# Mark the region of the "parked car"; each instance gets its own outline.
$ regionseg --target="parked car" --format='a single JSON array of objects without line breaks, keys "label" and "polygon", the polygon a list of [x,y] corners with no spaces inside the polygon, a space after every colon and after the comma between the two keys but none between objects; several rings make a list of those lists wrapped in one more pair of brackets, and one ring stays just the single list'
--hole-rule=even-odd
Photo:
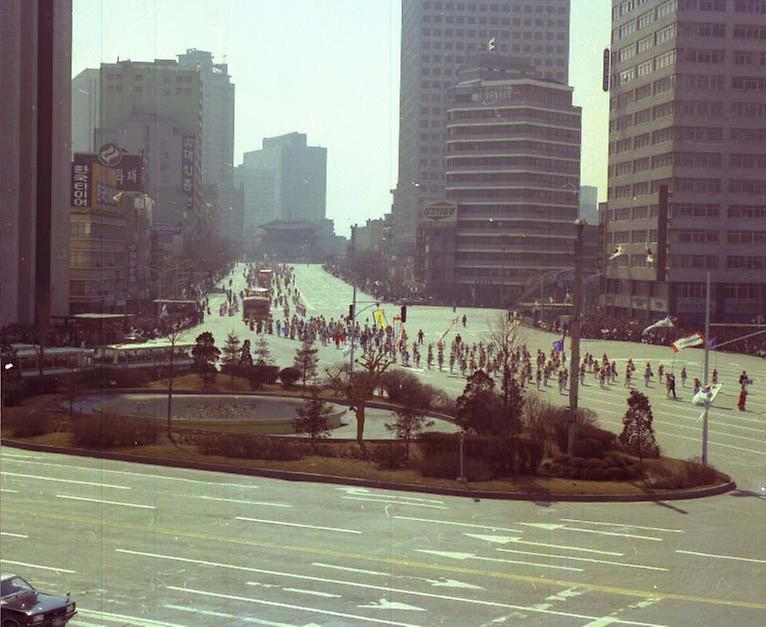
[{"label": "parked car", "polygon": [[34,587],[21,577],[16,575],[4,574],[0,580],[0,626],[5,627],[20,627],[28,625],[33,625],[41,627],[57,627],[65,625],[77,612],[75,602],[71,601],[68,594],[64,597],[56,596],[37,591]]}]

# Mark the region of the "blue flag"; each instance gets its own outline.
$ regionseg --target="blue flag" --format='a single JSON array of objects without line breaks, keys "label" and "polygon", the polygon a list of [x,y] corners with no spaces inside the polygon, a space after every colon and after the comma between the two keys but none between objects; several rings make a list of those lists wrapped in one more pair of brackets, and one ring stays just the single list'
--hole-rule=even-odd
[{"label": "blue flag", "polygon": [[553,342],[552,347],[555,352],[563,352],[564,350],[564,341],[562,340],[557,340]]}]

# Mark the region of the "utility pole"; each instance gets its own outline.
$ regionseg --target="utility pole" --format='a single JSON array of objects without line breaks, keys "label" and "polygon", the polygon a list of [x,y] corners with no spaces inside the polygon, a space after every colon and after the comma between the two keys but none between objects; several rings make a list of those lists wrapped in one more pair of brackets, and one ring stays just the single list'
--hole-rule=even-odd
[{"label": "utility pole", "polygon": [[354,336],[356,308],[356,300],[357,290],[355,282],[353,286],[352,303],[350,315],[350,325],[351,329],[350,340],[350,372],[353,373],[354,367],[354,354],[355,340]]},{"label": "utility pole", "polygon": [[580,331],[582,307],[582,264],[584,220],[579,219],[575,221],[576,227],[576,237],[574,245],[574,259],[575,263],[574,272],[573,305],[573,314],[570,323],[571,345],[570,370],[569,419],[568,424],[568,441],[567,452],[572,455],[576,439],[577,423],[580,350]]},{"label": "utility pole", "polygon": [[[710,314],[710,270],[707,270],[706,277],[706,292],[705,315],[704,346],[704,386],[708,386],[709,380],[709,342]],[[710,402],[706,399],[704,403],[703,428],[702,457],[703,466],[707,466],[708,421]]]}]

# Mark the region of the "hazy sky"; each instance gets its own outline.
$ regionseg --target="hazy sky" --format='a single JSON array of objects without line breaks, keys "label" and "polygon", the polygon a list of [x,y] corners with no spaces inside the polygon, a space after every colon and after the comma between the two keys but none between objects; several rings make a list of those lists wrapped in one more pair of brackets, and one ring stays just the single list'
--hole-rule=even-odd
[{"label": "hazy sky", "polygon": [[[327,216],[335,221],[337,233],[347,235],[350,225],[389,212],[397,174],[400,0],[74,0],[72,76],[84,69],[120,58],[147,61],[157,58],[174,58],[189,47],[213,52],[215,62],[227,61],[236,90],[234,165],[241,163],[243,151],[260,148],[262,138],[294,131],[307,132],[309,144],[328,148]],[[602,50],[610,41],[610,0],[571,0],[570,76],[576,104],[583,108],[582,184],[599,186],[599,198],[605,199],[607,154],[608,98],[601,90]]]}]

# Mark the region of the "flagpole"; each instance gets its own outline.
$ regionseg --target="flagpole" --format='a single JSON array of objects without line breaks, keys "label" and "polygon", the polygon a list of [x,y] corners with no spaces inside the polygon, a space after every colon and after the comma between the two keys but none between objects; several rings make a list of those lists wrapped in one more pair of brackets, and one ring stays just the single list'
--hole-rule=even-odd
[{"label": "flagpole", "polygon": [[[707,386],[709,381],[708,377],[709,361],[709,338],[710,316],[710,270],[707,269],[706,280],[705,326],[704,337],[704,386]],[[708,417],[709,407],[710,403],[706,400],[704,405],[703,428],[702,457],[702,461],[703,465],[707,466]]]}]

